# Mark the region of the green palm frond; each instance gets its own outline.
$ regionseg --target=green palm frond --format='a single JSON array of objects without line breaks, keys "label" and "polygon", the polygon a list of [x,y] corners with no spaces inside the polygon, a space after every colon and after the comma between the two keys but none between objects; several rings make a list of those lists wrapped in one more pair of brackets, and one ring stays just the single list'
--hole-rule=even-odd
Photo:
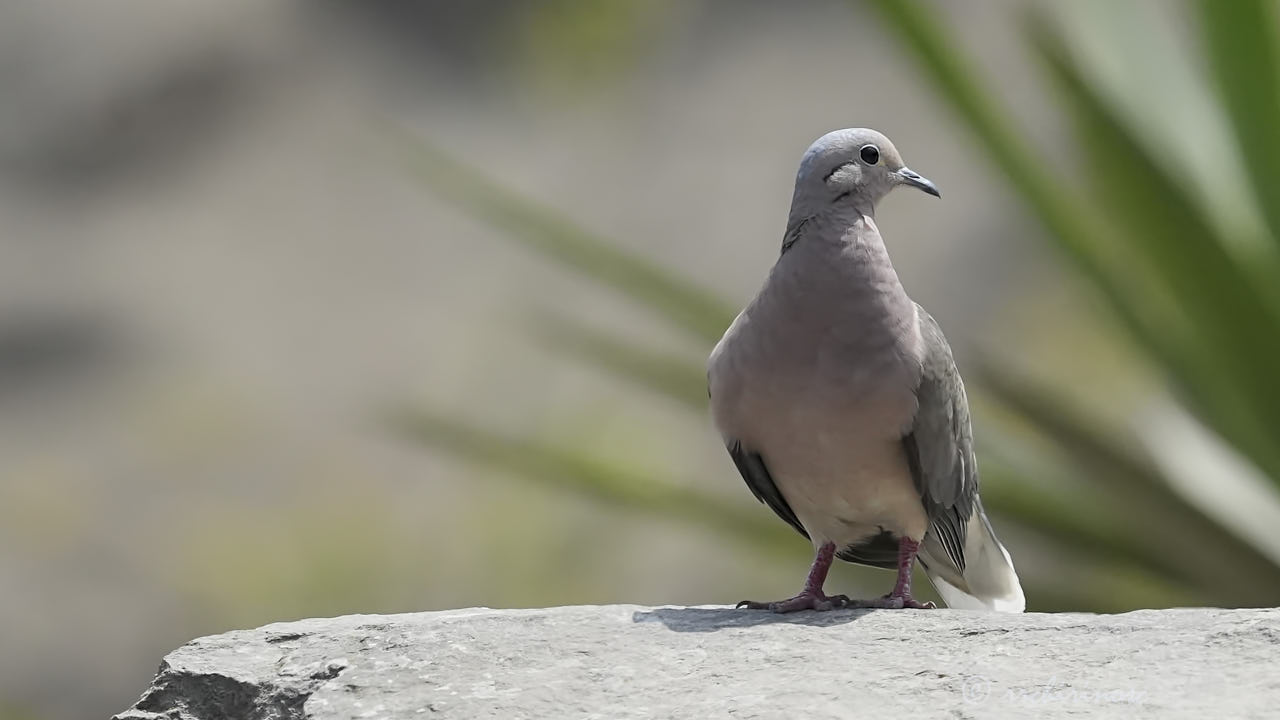
[{"label": "green palm frond", "polygon": [[518,194],[428,142],[401,131],[393,131],[402,157],[425,187],[466,214],[492,226],[508,237],[629,299],[698,339],[717,338],[737,311],[709,291],[638,254],[628,252],[587,229],[560,212]]},{"label": "green palm frond", "polygon": [[445,449],[460,457],[565,491],[576,493],[635,512],[641,512],[662,518],[692,521],[723,532],[757,551],[775,555],[795,549],[794,531],[762,513],[738,504],[725,502],[695,489],[694,484],[641,475],[620,463],[589,456],[579,451],[535,439],[515,438],[468,425],[454,417],[434,414],[420,409],[412,409],[392,415],[392,425],[412,440]]},{"label": "green palm frond", "polygon": [[1276,36],[1278,24],[1275,4],[1266,0],[1198,0],[1196,6],[1201,27],[1206,59],[1233,127],[1238,151],[1244,160],[1253,193],[1262,210],[1273,240],[1280,240],[1280,174],[1280,100],[1280,40]]}]

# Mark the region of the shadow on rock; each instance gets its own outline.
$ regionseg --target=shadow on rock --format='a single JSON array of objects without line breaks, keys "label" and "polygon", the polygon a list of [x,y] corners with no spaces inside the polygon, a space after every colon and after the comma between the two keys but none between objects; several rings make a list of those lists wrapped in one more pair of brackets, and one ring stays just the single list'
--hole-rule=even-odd
[{"label": "shadow on rock", "polygon": [[633,614],[633,623],[660,622],[674,632],[713,632],[728,628],[740,628],[779,623],[824,627],[845,624],[859,620],[875,610],[859,609],[844,609],[821,612],[809,611],[781,614],[759,610],[738,609],[729,607],[664,607],[651,610],[638,611]]}]

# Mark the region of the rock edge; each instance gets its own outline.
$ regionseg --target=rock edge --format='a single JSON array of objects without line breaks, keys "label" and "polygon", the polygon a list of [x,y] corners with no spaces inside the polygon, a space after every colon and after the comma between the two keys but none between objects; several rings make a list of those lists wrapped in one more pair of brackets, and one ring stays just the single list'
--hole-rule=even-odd
[{"label": "rock edge", "polygon": [[1181,718],[1268,716],[1280,703],[1280,609],[1180,609],[1139,611],[1116,615],[1066,614],[999,615],[953,611],[839,611],[782,616],[720,607],[585,606],[522,610],[473,609],[383,616],[359,615],[281,623],[197,639],[168,654],[141,700],[114,720],[300,720],[304,718],[751,718],[875,716],[1037,718],[1075,716]]}]

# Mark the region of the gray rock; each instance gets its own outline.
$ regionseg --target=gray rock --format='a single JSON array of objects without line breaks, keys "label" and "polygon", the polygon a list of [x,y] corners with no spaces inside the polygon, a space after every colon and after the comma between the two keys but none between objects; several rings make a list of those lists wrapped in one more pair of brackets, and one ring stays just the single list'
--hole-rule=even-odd
[{"label": "gray rock", "polygon": [[588,606],[525,610],[476,609],[384,616],[353,616],[282,623],[193,640],[166,657],[150,690],[117,720],[171,720],[345,718],[821,718],[874,717],[1036,718],[1070,716],[1133,718],[1273,717],[1280,704],[1280,609],[1185,609],[1140,611],[1117,615],[1063,614],[984,614],[955,611],[840,611],[783,616],[715,607]]}]

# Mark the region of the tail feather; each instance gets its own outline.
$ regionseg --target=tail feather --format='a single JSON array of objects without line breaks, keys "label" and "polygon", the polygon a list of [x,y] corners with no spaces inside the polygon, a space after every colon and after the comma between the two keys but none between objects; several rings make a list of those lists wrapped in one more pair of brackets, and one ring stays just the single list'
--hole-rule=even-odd
[{"label": "tail feather", "polygon": [[1009,554],[996,537],[979,503],[968,523],[964,551],[965,567],[963,571],[956,567],[938,541],[927,535],[921,553],[926,574],[948,607],[954,608],[1018,613],[1025,611],[1025,598]]}]

